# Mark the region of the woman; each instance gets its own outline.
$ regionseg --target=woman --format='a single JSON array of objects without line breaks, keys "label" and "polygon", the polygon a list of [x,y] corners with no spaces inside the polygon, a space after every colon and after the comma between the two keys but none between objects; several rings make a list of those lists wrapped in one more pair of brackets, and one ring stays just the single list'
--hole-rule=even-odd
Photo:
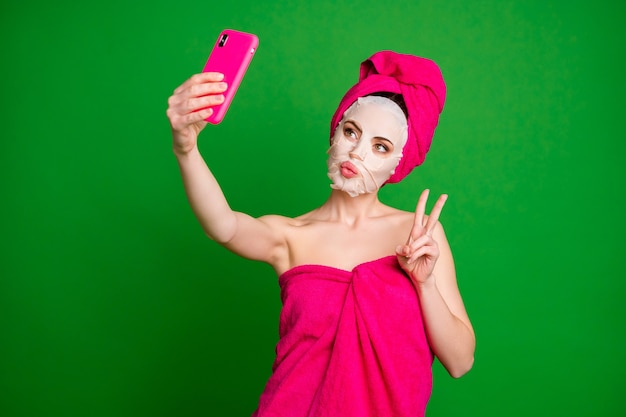
[{"label": "woman", "polygon": [[197,138],[214,106],[222,102],[226,87],[219,73],[196,74],[174,91],[167,112],[172,129],[174,149],[190,204],[208,236],[240,256],[269,263],[278,274],[283,305],[273,373],[262,395],[254,416],[423,416],[431,391],[433,354],[453,377],[460,377],[472,367],[475,344],[474,333],[457,286],[453,258],[438,217],[448,196],[440,196],[429,217],[425,213],[428,189],[420,195],[415,213],[405,212],[380,203],[377,192],[384,184],[400,181],[425,159],[445,98],[445,83],[435,62],[422,58],[382,50],[362,63],[359,82],[346,93],[332,119],[328,164],[332,190],[327,201],[315,210],[294,218],[272,215],[255,218],[231,210],[217,182],[197,149]]}]

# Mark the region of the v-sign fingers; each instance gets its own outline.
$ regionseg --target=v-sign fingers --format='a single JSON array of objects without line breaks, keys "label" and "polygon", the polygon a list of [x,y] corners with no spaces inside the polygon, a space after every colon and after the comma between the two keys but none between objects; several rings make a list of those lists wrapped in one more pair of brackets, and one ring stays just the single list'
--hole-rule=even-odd
[{"label": "v-sign fingers", "polygon": [[422,233],[424,225],[424,219],[426,207],[427,199],[428,201],[429,190],[425,189],[421,194],[418,200],[414,217],[414,220],[410,235],[407,244],[410,244],[412,241],[417,239]]},{"label": "v-sign fingers", "polygon": [[448,195],[442,194],[438,199],[435,204],[428,219],[426,226],[425,226],[427,234],[431,235],[439,219],[439,217],[444,206],[446,201],[447,201]]}]

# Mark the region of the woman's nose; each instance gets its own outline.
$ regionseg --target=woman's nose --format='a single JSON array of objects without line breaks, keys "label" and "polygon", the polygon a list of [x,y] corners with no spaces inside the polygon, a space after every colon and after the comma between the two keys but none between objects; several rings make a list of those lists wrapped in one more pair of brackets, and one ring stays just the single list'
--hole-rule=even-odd
[{"label": "woman's nose", "polygon": [[361,161],[363,161],[363,157],[357,153],[351,152],[349,153],[349,157],[353,159],[357,159]]},{"label": "woman's nose", "polygon": [[355,159],[362,161],[364,160],[365,156],[366,146],[365,141],[361,140],[356,145],[354,149],[350,152],[349,153],[349,157]]}]

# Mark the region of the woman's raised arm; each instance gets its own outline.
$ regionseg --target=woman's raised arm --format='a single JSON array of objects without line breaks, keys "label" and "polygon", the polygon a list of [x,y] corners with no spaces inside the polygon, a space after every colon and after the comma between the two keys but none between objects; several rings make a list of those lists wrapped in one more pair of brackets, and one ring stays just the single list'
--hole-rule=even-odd
[{"label": "woman's raised arm", "polygon": [[228,87],[222,82],[223,76],[218,73],[201,73],[193,76],[176,89],[168,101],[167,115],[172,129],[173,149],[178,162],[186,194],[193,211],[207,235],[212,239],[244,257],[269,262],[283,242],[278,231],[262,219],[255,219],[245,214],[233,211],[230,207],[217,181],[208,167],[197,146],[198,135],[207,125],[206,119],[213,111],[210,107],[221,103],[224,98],[222,94]]}]

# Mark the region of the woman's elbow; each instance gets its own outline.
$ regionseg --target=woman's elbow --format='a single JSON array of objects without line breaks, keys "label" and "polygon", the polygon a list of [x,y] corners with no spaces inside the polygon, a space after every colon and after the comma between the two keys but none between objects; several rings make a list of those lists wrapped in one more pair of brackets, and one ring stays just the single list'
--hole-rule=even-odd
[{"label": "woman's elbow", "polygon": [[474,356],[462,362],[446,368],[450,376],[456,379],[460,378],[466,374],[472,369],[474,362]]}]

